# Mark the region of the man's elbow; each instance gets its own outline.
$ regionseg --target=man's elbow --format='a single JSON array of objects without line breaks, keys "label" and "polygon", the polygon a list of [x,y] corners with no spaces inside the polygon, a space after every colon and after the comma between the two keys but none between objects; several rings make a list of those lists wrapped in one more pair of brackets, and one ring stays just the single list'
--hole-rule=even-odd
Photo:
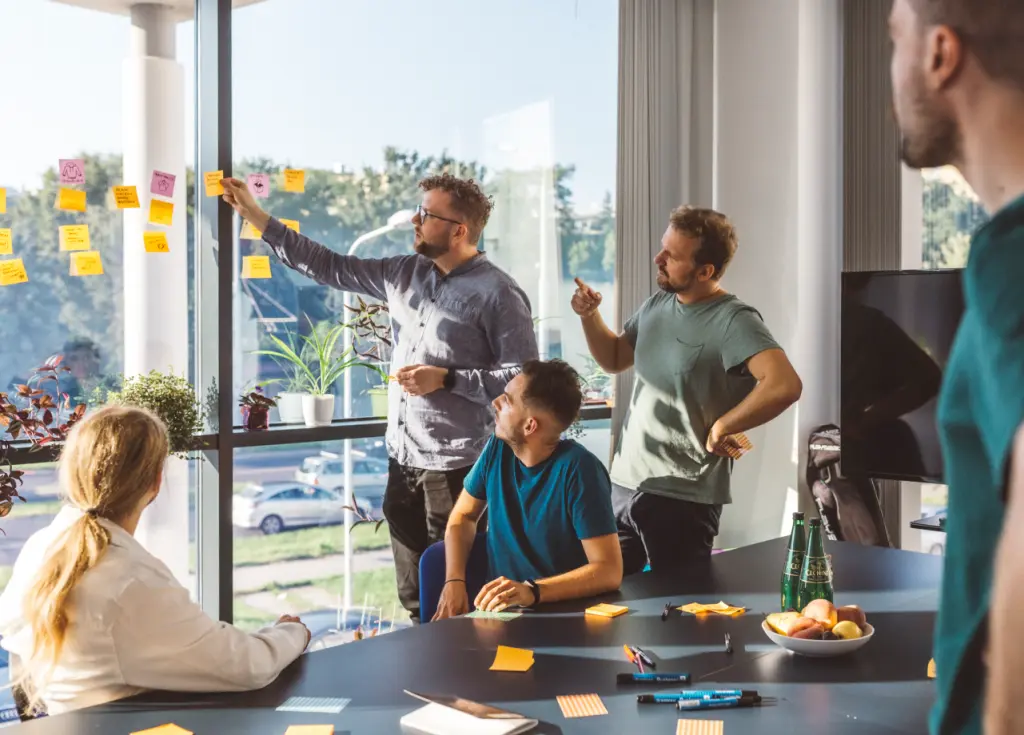
[{"label": "man's elbow", "polygon": [[614,591],[620,588],[623,578],[623,563],[620,551],[613,559],[602,565],[601,584],[601,588],[600,593]]}]

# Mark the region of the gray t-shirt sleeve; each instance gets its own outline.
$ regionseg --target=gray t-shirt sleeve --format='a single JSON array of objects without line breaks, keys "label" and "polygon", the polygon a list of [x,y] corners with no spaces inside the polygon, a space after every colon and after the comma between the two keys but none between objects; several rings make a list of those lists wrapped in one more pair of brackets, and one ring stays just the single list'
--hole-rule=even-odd
[{"label": "gray t-shirt sleeve", "polygon": [[754,308],[746,307],[737,311],[729,323],[722,343],[721,354],[724,368],[728,371],[745,370],[745,364],[749,359],[766,350],[780,348],[768,329],[759,313]]},{"label": "gray t-shirt sleeve", "polygon": [[637,342],[640,325],[641,317],[645,304],[626,321],[623,327],[623,332],[631,346],[635,350]]}]

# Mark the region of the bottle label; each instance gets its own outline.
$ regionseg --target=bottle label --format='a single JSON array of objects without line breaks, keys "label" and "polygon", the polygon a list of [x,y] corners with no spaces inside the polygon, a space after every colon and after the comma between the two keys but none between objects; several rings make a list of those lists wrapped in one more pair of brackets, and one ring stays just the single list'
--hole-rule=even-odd
[{"label": "bottle label", "polygon": [[789,558],[786,572],[787,576],[799,577],[802,571],[804,555],[803,552],[792,552]]},{"label": "bottle label", "polygon": [[831,576],[828,561],[826,557],[808,557],[805,564],[805,572],[803,581],[807,583],[824,583],[826,584],[831,582]]}]

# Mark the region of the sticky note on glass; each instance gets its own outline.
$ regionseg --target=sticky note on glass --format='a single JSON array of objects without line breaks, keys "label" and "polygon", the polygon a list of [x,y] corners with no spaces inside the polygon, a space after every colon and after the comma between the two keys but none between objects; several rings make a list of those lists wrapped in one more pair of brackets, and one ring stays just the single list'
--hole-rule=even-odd
[{"label": "sticky note on glass", "polygon": [[221,182],[224,178],[223,171],[205,172],[204,175],[205,192],[207,197],[216,196],[224,195],[224,190]]},{"label": "sticky note on glass", "polygon": [[499,645],[496,654],[495,658],[489,670],[496,671],[525,672],[533,666],[534,662],[534,652],[531,650],[502,646]]},{"label": "sticky note on glass", "polygon": [[173,203],[155,199],[152,199],[150,203],[149,218],[149,223],[158,225],[169,226],[172,224],[173,211],[174,207]]},{"label": "sticky note on glass", "polygon": [[59,242],[61,251],[74,251],[89,250],[91,246],[89,230],[88,225],[67,225],[59,227]]},{"label": "sticky note on glass", "polygon": [[151,193],[169,198],[173,196],[175,184],[176,176],[168,173],[154,170],[151,182]]},{"label": "sticky note on glass", "polygon": [[137,192],[137,187],[133,185],[127,185],[123,186],[114,186],[112,189],[117,209],[140,208],[140,204]]},{"label": "sticky note on glass", "polygon": [[300,232],[300,224],[297,220],[281,219],[279,221],[288,228],[293,230],[296,232]]},{"label": "sticky note on glass", "polygon": [[698,719],[686,720],[679,719],[677,724],[676,735],[724,735],[724,721],[718,720],[700,720]]},{"label": "sticky note on glass", "polygon": [[522,616],[522,612],[491,612],[479,610],[475,610],[464,617],[475,619],[493,619],[507,622]]},{"label": "sticky note on glass", "polygon": [[286,730],[285,735],[334,735],[334,725],[293,725]]},{"label": "sticky note on glass", "polygon": [[21,258],[0,261],[0,286],[7,286],[27,282],[28,279],[23,262]]},{"label": "sticky note on glass", "polygon": [[284,179],[284,191],[294,193],[304,193],[305,189],[305,170],[285,169],[283,173]]},{"label": "sticky note on glass", "polygon": [[936,678],[937,674],[936,665],[934,659],[931,659],[928,664],[926,672],[928,678],[932,679]]},{"label": "sticky note on glass", "polygon": [[269,184],[269,175],[261,173],[247,175],[247,185],[249,189],[256,198],[268,198],[270,186]]},{"label": "sticky note on glass", "polygon": [[585,610],[585,614],[612,618],[626,613],[630,609],[627,607],[605,603],[601,603]]},{"label": "sticky note on glass", "polygon": [[258,240],[262,239],[262,232],[254,227],[250,222],[244,220],[240,238],[240,239],[251,240]]},{"label": "sticky note on glass", "polygon": [[144,244],[146,252],[155,253],[165,253],[169,252],[169,246],[166,233],[160,232],[147,231],[143,233]]},{"label": "sticky note on glass", "polygon": [[5,188],[0,188],[0,214],[5,214],[7,210],[7,197]]},{"label": "sticky note on glass", "polygon": [[0,228],[0,255],[9,255],[13,254],[13,237],[11,228]]},{"label": "sticky note on glass", "polygon": [[70,276],[89,276],[102,275],[103,271],[102,260],[98,251],[86,251],[82,252],[73,252],[71,256]]},{"label": "sticky note on glass", "polygon": [[271,278],[272,276],[269,256],[243,256],[242,279],[264,279]]},{"label": "sticky note on glass", "polygon": [[85,165],[83,159],[59,159],[59,170],[60,184],[77,185],[85,184]]},{"label": "sticky note on glass", "polygon": [[166,724],[161,726],[141,731],[136,731],[130,735],[194,735],[194,733],[178,726],[173,724]]},{"label": "sticky note on glass", "polygon": [[59,188],[55,204],[55,208],[60,210],[67,211],[86,212],[86,191],[63,188]]},{"label": "sticky note on glass", "polygon": [[563,716],[567,718],[575,718],[592,716],[607,715],[608,712],[600,697],[596,694],[578,695],[558,696],[556,700],[561,708]]}]

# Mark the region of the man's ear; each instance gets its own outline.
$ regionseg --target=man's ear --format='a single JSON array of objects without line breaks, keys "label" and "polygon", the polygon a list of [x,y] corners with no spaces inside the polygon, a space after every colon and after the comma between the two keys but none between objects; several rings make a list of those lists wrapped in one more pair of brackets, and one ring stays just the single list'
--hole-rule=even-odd
[{"label": "man's ear", "polygon": [[528,436],[533,434],[537,432],[539,428],[539,423],[534,416],[529,416],[526,421],[524,425],[524,433]]}]

